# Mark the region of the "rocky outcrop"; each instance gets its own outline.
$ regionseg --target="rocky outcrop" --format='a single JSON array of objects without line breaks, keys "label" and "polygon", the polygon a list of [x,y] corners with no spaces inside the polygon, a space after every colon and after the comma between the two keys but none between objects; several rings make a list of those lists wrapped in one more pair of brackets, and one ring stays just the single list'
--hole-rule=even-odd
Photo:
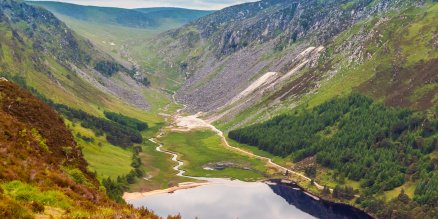
[{"label": "rocky outcrop", "polygon": [[[187,110],[191,112],[203,111],[208,112],[215,110],[225,104],[248,87],[255,80],[267,72],[278,72],[281,76],[294,69],[294,60],[306,49],[310,47],[324,46],[333,41],[339,34],[348,29],[358,22],[368,19],[373,16],[410,5],[422,4],[422,2],[414,1],[385,0],[375,1],[368,0],[350,1],[321,1],[313,0],[309,1],[299,0],[265,0],[260,2],[248,3],[227,8],[205,17],[187,26],[161,35],[155,42],[157,45],[156,50],[170,66],[177,68],[186,74],[187,80],[176,96],[178,100],[188,105]],[[354,41],[350,48],[353,52],[352,61],[360,61],[364,56],[360,47],[354,47]],[[315,66],[318,61],[319,55],[301,67],[302,69]],[[306,79],[315,83],[322,77],[314,76]]]}]

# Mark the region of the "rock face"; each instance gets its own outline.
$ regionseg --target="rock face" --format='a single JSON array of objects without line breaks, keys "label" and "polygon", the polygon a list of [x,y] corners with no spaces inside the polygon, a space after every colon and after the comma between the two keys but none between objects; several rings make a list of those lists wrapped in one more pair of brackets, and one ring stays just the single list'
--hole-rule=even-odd
[{"label": "rock face", "polygon": [[[324,46],[332,41],[341,33],[359,22],[391,10],[395,10],[415,4],[421,5],[423,1],[373,0],[346,1],[331,0],[327,1],[307,0],[264,0],[259,2],[243,4],[227,8],[212,14],[182,28],[168,32],[156,40],[157,45],[156,50],[170,66],[175,66],[187,75],[187,81],[176,96],[179,101],[188,104],[187,110],[193,112],[201,111],[210,112],[222,106],[249,86],[252,82],[267,72],[278,72],[283,75],[291,70],[297,57],[309,47]],[[315,66],[318,60],[314,60],[303,67],[310,67]],[[354,61],[364,57],[353,57]]]}]

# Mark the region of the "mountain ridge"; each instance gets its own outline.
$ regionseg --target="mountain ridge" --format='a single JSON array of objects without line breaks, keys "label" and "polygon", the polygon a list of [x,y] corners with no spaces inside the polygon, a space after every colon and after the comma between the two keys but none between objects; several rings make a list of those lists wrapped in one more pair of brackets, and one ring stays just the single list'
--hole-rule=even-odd
[{"label": "mountain ridge", "polygon": [[[297,58],[308,49],[323,46],[324,50],[295,72],[291,78],[267,92],[250,104],[244,101],[243,105],[235,107],[234,113],[218,122],[226,122],[255,108],[259,110],[257,117],[268,117],[268,108],[282,108],[278,103],[271,101],[281,97],[281,105],[287,104],[292,107],[301,104],[301,101],[312,101],[326,94],[318,93],[322,88],[336,84],[329,81],[344,80],[348,77],[356,79],[348,81],[346,88],[336,88],[348,93],[376,75],[379,65],[388,75],[392,68],[388,64],[393,56],[392,48],[399,47],[400,57],[414,58],[412,63],[392,62],[398,68],[410,69],[415,62],[421,61],[412,55],[413,48],[407,39],[403,39],[401,44],[394,43],[394,32],[402,32],[402,28],[396,28],[403,18],[407,24],[406,29],[424,25],[424,34],[410,30],[403,30],[411,34],[400,36],[414,38],[420,42],[420,56],[425,60],[433,60],[437,53],[433,38],[436,28],[432,25],[436,18],[433,14],[436,10],[436,4],[431,1],[398,1],[392,0],[364,1],[326,1],[322,3],[317,1],[263,1],[230,7],[207,16],[187,26],[161,34],[150,47],[164,62],[183,73],[188,78],[176,96],[177,100],[189,105],[187,110],[192,113],[202,111],[213,115],[214,119],[224,110],[217,110],[267,72],[278,72],[283,75],[300,65]],[[414,91],[437,80],[432,74],[410,89]],[[434,87],[427,90],[429,103],[423,107],[430,108],[436,106],[433,95]],[[378,50],[383,43],[379,41],[379,36],[388,43],[386,51]],[[414,106],[416,101],[410,101],[407,106]],[[247,8],[256,8],[257,14]],[[383,81],[382,77],[374,80]],[[428,18],[422,19],[422,14]],[[357,74],[353,69],[358,68]]]},{"label": "mountain ridge", "polygon": [[180,23],[187,23],[198,18],[211,13],[212,11],[178,8],[165,7],[147,8],[138,8],[128,9],[112,7],[90,6],[59,2],[49,1],[28,1],[29,4],[37,6],[43,7],[56,14],[65,16],[89,22],[119,25],[136,28],[155,28],[159,26],[163,19],[179,20]]},{"label": "mountain ridge", "polygon": [[[107,102],[113,102],[117,99],[124,98],[126,102],[144,109],[149,107],[143,97],[137,94],[145,87],[139,82],[143,79],[140,74],[135,77],[136,72],[131,71],[131,66],[126,67],[118,65],[116,73],[120,73],[121,77],[117,78],[100,71],[96,70],[96,65],[102,62],[109,63],[117,63],[112,57],[93,46],[91,42],[82,38],[72,31],[47,10],[12,1],[2,1],[0,6],[2,10],[0,17],[3,28],[0,33],[2,38],[2,57],[0,61],[1,71],[11,75],[19,75],[29,81],[30,85],[34,87],[46,96],[70,105],[75,105],[79,102],[87,101],[102,106]],[[92,99],[88,95],[93,92],[96,98]],[[133,88],[138,92],[133,92]]]}]

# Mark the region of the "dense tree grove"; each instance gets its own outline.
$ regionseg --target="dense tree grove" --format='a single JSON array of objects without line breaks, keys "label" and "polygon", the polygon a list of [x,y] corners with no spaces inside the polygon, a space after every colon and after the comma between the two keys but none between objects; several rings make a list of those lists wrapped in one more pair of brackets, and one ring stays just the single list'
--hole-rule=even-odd
[{"label": "dense tree grove", "polygon": [[94,69],[99,72],[106,76],[111,76],[120,71],[127,71],[125,67],[115,62],[109,61],[103,60],[105,61],[98,61],[95,65]]},{"label": "dense tree grove", "polygon": [[116,62],[104,60],[105,61],[99,61],[95,63],[94,69],[99,72],[106,76],[111,76],[121,71],[125,72],[133,79],[147,87],[150,86],[150,82],[148,78],[143,76],[137,75],[137,69],[138,68],[134,67],[131,69],[129,69],[120,64]]},{"label": "dense tree grove", "polygon": [[92,129],[97,135],[101,135],[106,134],[106,138],[111,144],[125,148],[132,146],[135,143],[142,143],[143,139],[139,131],[112,121],[96,117],[86,113],[86,112],[79,110],[73,109],[67,106],[59,104],[53,104],[54,108],[59,112],[69,119],[75,121],[80,121],[82,126],[86,128]]},{"label": "dense tree grove", "polygon": [[337,185],[333,190],[333,194],[332,192],[333,197],[340,199],[343,199],[350,200],[354,198],[355,192],[353,188],[349,186],[343,186]]},{"label": "dense tree grove", "polygon": [[147,87],[150,86],[151,83],[150,82],[148,78],[147,77],[143,77],[143,79],[141,81],[142,84]]},{"label": "dense tree grove", "polygon": [[141,121],[137,119],[128,117],[123,115],[119,113],[117,113],[105,111],[104,114],[108,119],[120,124],[124,126],[127,126],[131,128],[139,131],[143,131],[147,129],[148,127],[147,123]]},{"label": "dense tree grove", "polygon": [[256,146],[261,149],[283,157],[291,155],[296,162],[311,156],[316,156],[317,161],[320,165],[337,170],[350,179],[359,181],[367,194],[376,194],[380,192],[390,190],[401,185],[407,180],[419,180],[414,199],[420,204],[433,203],[438,203],[438,159],[430,155],[438,150],[437,141],[438,122],[436,118],[429,118],[424,114],[405,109],[386,107],[381,104],[374,103],[371,99],[361,95],[352,95],[345,98],[340,98],[329,101],[311,110],[298,110],[291,114],[279,116],[263,123],[236,130],[230,132],[229,137],[242,143]]}]

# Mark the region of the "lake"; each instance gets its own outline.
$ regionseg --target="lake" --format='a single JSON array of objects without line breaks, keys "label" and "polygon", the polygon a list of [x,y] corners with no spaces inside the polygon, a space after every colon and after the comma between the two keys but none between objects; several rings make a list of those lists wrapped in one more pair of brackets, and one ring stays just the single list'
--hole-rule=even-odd
[{"label": "lake", "polygon": [[144,206],[163,217],[180,213],[183,218],[218,219],[280,219],[333,218],[371,218],[371,217],[357,209],[347,206],[318,200],[308,195],[297,187],[281,183],[277,180],[266,182],[244,182],[236,180],[220,179],[207,179],[213,183],[190,189],[176,191],[172,193],[157,194],[130,201],[128,202],[136,207]]}]

